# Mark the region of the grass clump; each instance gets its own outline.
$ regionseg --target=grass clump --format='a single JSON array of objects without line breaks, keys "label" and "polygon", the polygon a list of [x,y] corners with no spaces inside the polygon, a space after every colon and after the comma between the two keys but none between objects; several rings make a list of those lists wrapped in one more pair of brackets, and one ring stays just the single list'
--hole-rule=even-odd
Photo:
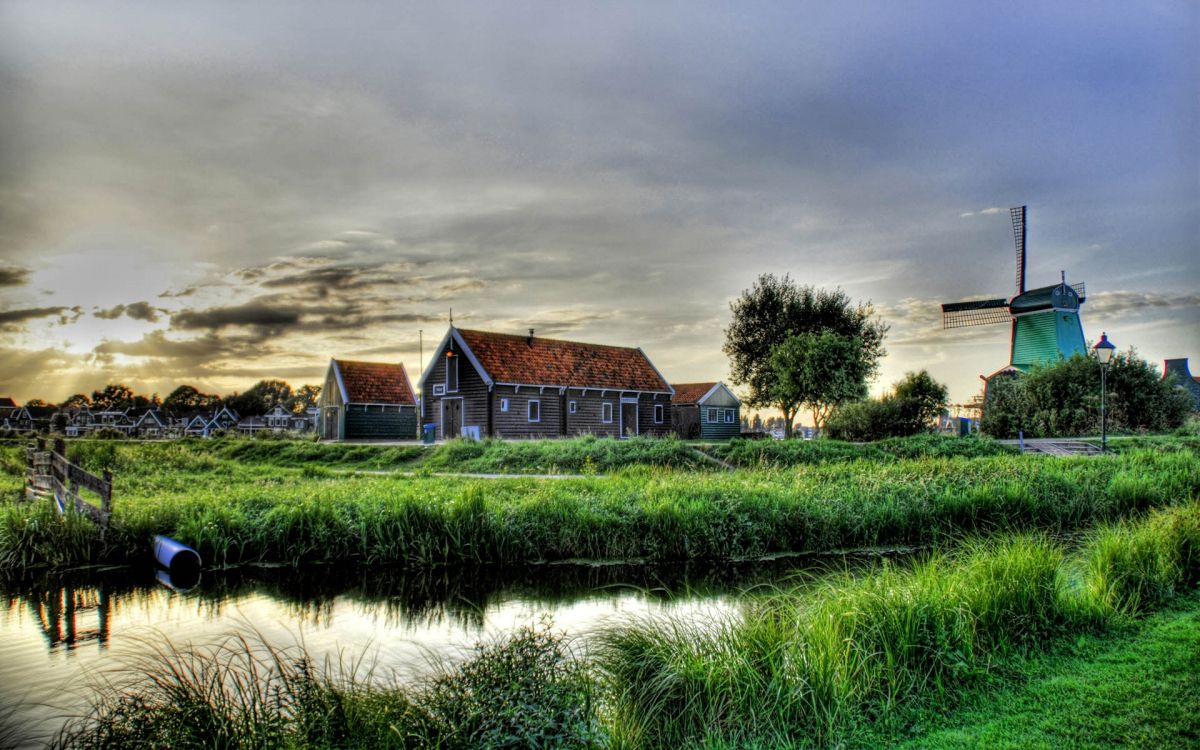
[{"label": "grass clump", "polygon": [[402,687],[378,675],[363,663],[314,665],[302,647],[279,648],[240,634],[211,646],[159,647],[130,667],[119,678],[100,684],[90,714],[66,725],[54,746],[100,750],[135,747],[207,748],[442,748],[448,750],[537,747],[570,749],[595,747],[601,736],[595,716],[592,687],[582,664],[570,653],[562,637],[543,627],[522,629],[501,642],[479,646],[468,661],[416,686]]},{"label": "grass clump", "polygon": [[827,439],[813,440],[757,440],[735,439],[708,449],[712,455],[740,467],[749,468],[778,468],[864,460],[888,462],[922,458],[973,458],[989,456],[1015,455],[1019,452],[1017,448],[987,438],[977,437],[960,438],[933,434],[924,434],[909,437],[891,438],[869,443],[854,443]]}]

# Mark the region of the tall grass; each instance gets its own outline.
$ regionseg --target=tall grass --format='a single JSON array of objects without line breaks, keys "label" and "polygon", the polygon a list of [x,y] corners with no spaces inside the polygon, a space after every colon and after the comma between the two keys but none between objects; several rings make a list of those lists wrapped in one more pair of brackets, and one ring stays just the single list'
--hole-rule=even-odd
[{"label": "tall grass", "polygon": [[85,529],[69,528],[76,541],[53,549],[55,519],[38,506],[5,507],[0,514],[0,559],[25,566],[132,560],[145,555],[152,534],[166,534],[198,549],[207,564],[223,565],[250,561],[394,563],[416,567],[469,563],[520,563],[578,558],[663,561],[746,559],[770,554],[887,545],[922,545],[972,532],[1036,530],[1062,532],[1200,496],[1200,464],[1191,453],[1135,453],[1098,459],[1025,459],[1013,456],[829,464],[775,472],[697,473],[641,469],[596,478],[483,480],[445,477],[337,476],[254,464],[229,466],[184,450],[160,450],[155,470],[144,467],[117,474],[112,527],[104,546]]},{"label": "tall grass", "polygon": [[1017,448],[990,439],[977,437],[961,438],[930,434],[899,438],[891,438],[869,443],[854,443],[827,439],[778,441],[737,439],[707,448],[712,455],[738,466],[746,468],[776,468],[864,460],[887,462],[920,458],[972,458],[988,456],[1014,455],[1019,452]]},{"label": "tall grass", "polygon": [[885,562],[872,572],[836,576],[748,604],[743,614],[696,623],[674,620],[630,624],[599,633],[588,662],[582,662],[546,627],[520,630],[508,639],[481,647],[471,660],[424,683],[403,687],[361,662],[315,665],[303,650],[274,647],[240,636],[209,648],[162,648],[97,690],[92,713],[73,722],[58,739],[59,746],[91,748],[142,747],[620,748],[837,747],[857,725],[893,716],[904,706],[987,684],[983,677],[1010,657],[1126,621],[1200,581],[1200,503],[1194,502],[1092,531],[1075,552],[1037,533],[971,542],[907,566]]},{"label": "tall grass", "polygon": [[524,628],[503,641],[478,647],[473,657],[421,684],[401,688],[363,662],[314,664],[302,647],[276,647],[255,636],[236,635],[210,646],[154,646],[114,678],[98,684],[91,713],[68,724],[55,741],[54,746],[100,750],[136,747],[206,748],[479,748],[589,748],[600,738],[591,683],[581,663],[572,655],[562,637],[545,628]]},{"label": "tall grass", "polygon": [[830,746],[855,723],[889,714],[897,705],[965,686],[1008,654],[1037,647],[1058,637],[1098,628],[1163,603],[1178,590],[1195,585],[1200,571],[1200,503],[1184,507],[1158,512],[1145,521],[1102,528],[1089,537],[1078,557],[1068,558],[1062,547],[1040,536],[1026,536],[972,544],[952,553],[935,555],[907,570],[886,564],[873,575],[829,580],[799,596],[785,593],[736,617],[697,626],[679,622],[633,624],[604,634],[597,659],[611,691],[613,736],[617,747]]}]

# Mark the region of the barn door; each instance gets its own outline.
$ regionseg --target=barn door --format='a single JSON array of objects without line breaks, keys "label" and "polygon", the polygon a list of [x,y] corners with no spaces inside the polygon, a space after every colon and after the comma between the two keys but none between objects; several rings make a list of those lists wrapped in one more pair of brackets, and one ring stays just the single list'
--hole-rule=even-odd
[{"label": "barn door", "polygon": [[633,436],[638,434],[638,405],[637,401],[622,401],[621,406],[621,437]]},{"label": "barn door", "polygon": [[448,439],[459,437],[461,432],[462,420],[462,399],[457,398],[455,399],[446,399],[442,401],[443,409],[443,438]]}]

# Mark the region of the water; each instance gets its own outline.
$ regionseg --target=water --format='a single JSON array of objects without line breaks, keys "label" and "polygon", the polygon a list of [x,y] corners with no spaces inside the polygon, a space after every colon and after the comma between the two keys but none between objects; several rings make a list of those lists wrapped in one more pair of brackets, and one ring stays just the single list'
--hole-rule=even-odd
[{"label": "water", "polygon": [[388,569],[348,571],[329,567],[252,567],[205,573],[196,588],[180,592],[161,583],[152,570],[128,568],[0,582],[0,746],[6,745],[6,729],[19,746],[40,747],[62,726],[67,717],[85,713],[92,682],[105,674],[116,673],[169,638],[175,645],[212,643],[234,632],[256,632],[269,643],[284,647],[301,641],[312,656],[350,663],[361,656],[381,674],[394,675],[400,683],[417,679],[469,655],[471,647],[550,617],[554,627],[585,648],[588,635],[606,626],[636,618],[675,616],[699,622],[733,611],[760,586],[779,583],[831,560],[791,559],[720,566],[550,565],[503,570],[457,569],[419,576]]}]

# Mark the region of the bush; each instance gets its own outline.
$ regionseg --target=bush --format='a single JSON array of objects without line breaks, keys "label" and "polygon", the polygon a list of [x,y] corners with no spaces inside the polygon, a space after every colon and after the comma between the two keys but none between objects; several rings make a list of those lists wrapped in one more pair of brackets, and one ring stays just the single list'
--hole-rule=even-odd
[{"label": "bush", "polygon": [[947,403],[948,393],[945,386],[937,382],[923,369],[920,373],[909,373],[894,386],[893,392],[878,399],[868,399],[843,405],[831,417],[826,426],[826,435],[835,439],[864,442],[890,437],[903,437],[928,431]]},{"label": "bush", "polygon": [[[1015,438],[1020,431],[1027,437],[1061,437],[1094,434],[1100,431],[1100,365],[1094,356],[1077,354],[1056,363],[1033,368],[1029,373],[993,378],[988,385],[981,426],[986,433],[997,438]],[[1114,356],[1106,376],[1107,390],[1108,427],[1110,432],[1172,431],[1184,424],[1192,410],[1191,397],[1171,380],[1161,380],[1155,368],[1131,350]]]}]

